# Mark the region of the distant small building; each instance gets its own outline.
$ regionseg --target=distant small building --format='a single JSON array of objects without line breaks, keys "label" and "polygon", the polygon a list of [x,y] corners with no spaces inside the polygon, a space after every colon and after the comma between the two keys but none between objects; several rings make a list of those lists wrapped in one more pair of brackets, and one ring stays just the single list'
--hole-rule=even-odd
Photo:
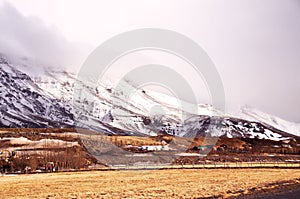
[{"label": "distant small building", "polygon": [[292,148],[291,145],[287,144],[282,144],[282,147],[288,148]]},{"label": "distant small building", "polygon": [[203,151],[209,149],[213,149],[214,145],[202,145],[204,146],[201,145],[199,146],[195,146],[194,149],[197,150]]},{"label": "distant small building", "polygon": [[140,150],[149,151],[169,151],[170,149],[168,145],[150,145],[146,146],[140,146],[139,148]]},{"label": "distant small building", "polygon": [[54,162],[47,162],[45,166],[45,171],[47,172],[51,172],[55,171]]}]

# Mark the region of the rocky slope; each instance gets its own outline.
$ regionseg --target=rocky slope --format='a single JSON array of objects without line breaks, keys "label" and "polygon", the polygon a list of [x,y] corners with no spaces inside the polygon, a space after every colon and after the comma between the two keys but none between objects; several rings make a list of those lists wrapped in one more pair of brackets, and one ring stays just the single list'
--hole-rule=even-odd
[{"label": "rocky slope", "polygon": [[73,121],[73,116],[68,108],[67,108],[61,103],[59,99],[55,99],[48,95],[27,75],[18,70],[9,64],[8,60],[1,56],[0,59],[0,120],[0,127],[51,127],[58,126],[66,127],[72,125]]}]

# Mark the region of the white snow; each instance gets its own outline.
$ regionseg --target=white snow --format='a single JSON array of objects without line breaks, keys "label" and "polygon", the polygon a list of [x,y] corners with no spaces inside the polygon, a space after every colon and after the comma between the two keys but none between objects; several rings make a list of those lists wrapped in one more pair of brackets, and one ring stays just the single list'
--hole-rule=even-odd
[{"label": "white snow", "polygon": [[278,129],[297,136],[300,136],[300,124],[298,123],[289,122],[275,116],[273,116],[253,108],[246,106],[241,108],[242,113],[242,117],[243,117],[246,119],[255,120],[272,126]]}]

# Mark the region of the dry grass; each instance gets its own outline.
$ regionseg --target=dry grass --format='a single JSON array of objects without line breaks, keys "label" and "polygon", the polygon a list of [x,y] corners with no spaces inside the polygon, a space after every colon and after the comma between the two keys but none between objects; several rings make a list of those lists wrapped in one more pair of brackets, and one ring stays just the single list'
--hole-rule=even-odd
[{"label": "dry grass", "polygon": [[0,177],[0,197],[9,198],[192,198],[214,196],[218,195],[224,197],[247,192],[254,187],[258,189],[265,187],[267,184],[287,180],[295,180],[300,178],[300,174],[299,170],[268,169],[237,169],[233,170],[227,169],[205,169],[201,170],[166,170],[144,171],[99,171],[87,172],[65,173],[34,174],[30,175],[10,176]]},{"label": "dry grass", "polygon": [[128,136],[103,136],[103,139],[109,140],[113,143],[115,144],[122,143],[122,145],[131,145],[135,146],[150,145],[160,145],[161,143],[157,141],[156,141],[150,137],[146,137]]}]

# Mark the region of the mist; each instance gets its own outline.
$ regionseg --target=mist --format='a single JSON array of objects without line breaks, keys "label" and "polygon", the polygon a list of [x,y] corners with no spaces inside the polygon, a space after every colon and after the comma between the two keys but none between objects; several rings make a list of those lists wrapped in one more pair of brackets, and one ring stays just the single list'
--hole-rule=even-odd
[{"label": "mist", "polygon": [[129,3],[124,1],[110,1],[106,2],[96,1],[45,1],[30,0],[26,1],[18,0],[11,0],[12,4],[4,3],[0,9],[0,52],[5,53],[12,61],[22,63],[26,61],[36,71],[43,67],[66,69],[76,72],[80,67],[91,51],[103,42],[115,35],[131,30],[143,28],[159,28],[172,30],[187,36],[199,44],[213,60],[223,82],[226,98],[226,111],[235,115],[240,111],[240,107],[246,105],[293,122],[300,122],[300,66],[300,3],[296,0],[268,0],[262,1],[258,0],[242,1],[237,0],[221,1],[195,1],[191,0],[184,2],[180,0],[146,1],[133,0]]},{"label": "mist", "polygon": [[28,63],[33,70],[40,71],[42,67],[56,69],[61,69],[76,70],[84,60],[88,54],[91,48],[87,44],[68,41],[56,27],[47,25],[39,18],[31,16],[26,17],[21,14],[11,4],[4,2],[0,9],[0,53],[8,57],[11,62],[15,64],[21,64]]}]

